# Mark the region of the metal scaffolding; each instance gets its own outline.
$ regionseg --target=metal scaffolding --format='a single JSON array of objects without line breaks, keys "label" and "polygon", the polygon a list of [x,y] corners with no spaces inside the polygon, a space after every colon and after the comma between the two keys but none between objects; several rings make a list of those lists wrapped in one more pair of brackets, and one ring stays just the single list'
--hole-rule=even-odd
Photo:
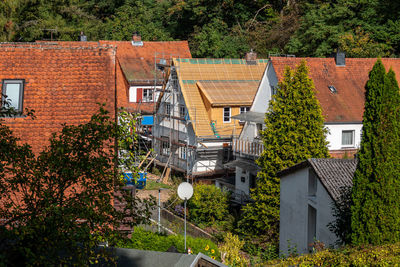
[{"label": "metal scaffolding", "polygon": [[196,153],[196,147],[194,146],[197,142],[194,139],[191,146],[190,143],[188,130],[191,123],[195,129],[196,121],[196,110],[193,110],[194,118],[189,117],[189,113],[181,93],[178,77],[179,66],[174,66],[173,61],[174,57],[179,59],[179,55],[175,55],[160,53],[155,53],[155,83],[162,79],[162,84],[161,89],[155,86],[155,90],[159,93],[154,112],[153,149],[155,151],[159,151],[158,156],[158,164],[162,166],[176,170],[185,174],[188,181],[192,176],[192,168]]}]

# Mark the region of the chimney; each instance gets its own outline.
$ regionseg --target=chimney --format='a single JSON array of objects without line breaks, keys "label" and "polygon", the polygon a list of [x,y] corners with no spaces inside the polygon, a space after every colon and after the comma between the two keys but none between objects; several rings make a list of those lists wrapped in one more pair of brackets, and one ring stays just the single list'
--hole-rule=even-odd
[{"label": "chimney", "polygon": [[253,49],[251,49],[251,51],[247,53],[246,52],[245,59],[247,64],[252,65],[256,65],[257,53],[253,52]]},{"label": "chimney", "polygon": [[338,49],[335,55],[335,58],[336,66],[345,66],[345,52],[343,52]]},{"label": "chimney", "polygon": [[79,41],[84,42],[88,41],[87,40],[87,36],[83,34],[85,33],[82,31],[81,32],[79,37]]},{"label": "chimney", "polygon": [[143,43],[141,39],[141,35],[137,32],[135,32],[132,37],[132,45],[135,46],[143,46]]}]

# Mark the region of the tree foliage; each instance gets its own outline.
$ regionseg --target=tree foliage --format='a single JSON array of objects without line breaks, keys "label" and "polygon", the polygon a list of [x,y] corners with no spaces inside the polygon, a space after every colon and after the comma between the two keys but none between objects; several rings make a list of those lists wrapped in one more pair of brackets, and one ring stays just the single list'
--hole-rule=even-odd
[{"label": "tree foliage", "polygon": [[251,234],[259,236],[266,236],[267,239],[276,241],[279,231],[279,220],[280,184],[277,172],[309,158],[324,158],[329,157],[325,136],[326,132],[320,106],[315,96],[313,81],[308,76],[308,69],[304,60],[294,71],[288,67],[285,69],[284,78],[279,84],[279,89],[271,101],[265,120],[266,128],[261,134],[264,145],[264,150],[257,162],[262,169],[258,174],[257,185],[251,196],[254,201],[243,208],[243,218],[239,224],[244,234]]},{"label": "tree foliage", "polygon": [[[116,157],[116,139],[120,134],[120,129],[102,107],[100,112],[94,115],[88,123],[76,126],[72,125],[65,125],[60,133],[53,135],[48,146],[38,155],[34,154],[28,144],[22,144],[18,138],[14,137],[11,130],[0,121],[0,216],[3,220],[0,225],[0,259],[7,265],[19,266],[32,265],[58,265],[62,263],[71,263],[79,265],[87,265],[101,257],[109,258],[106,251],[97,249],[99,242],[107,240],[111,242],[121,236],[118,230],[121,225],[131,226],[147,222],[150,215],[150,207],[155,204],[153,199],[142,201],[133,196],[129,191],[121,190],[124,185],[118,173]],[[115,199],[127,204],[118,210],[113,204]]]},{"label": "tree foliage", "polygon": [[297,56],[328,56],[339,47],[345,48],[350,56],[374,56],[400,55],[399,15],[400,5],[395,1],[373,0],[369,1],[349,0],[328,1],[324,0],[257,0],[253,1],[237,0],[114,0],[65,0],[34,1],[20,0],[5,0],[0,3],[0,41],[32,41],[44,39],[65,40],[77,40],[81,31],[85,32],[89,40],[111,39],[116,40],[129,40],[134,32],[141,32],[144,41],[188,40],[193,54],[198,57],[243,57],[244,53],[252,49],[261,57],[265,57],[270,53],[291,53]]},{"label": "tree foliage", "polygon": [[400,238],[400,204],[398,198],[400,191],[400,156],[398,152],[400,148],[400,132],[399,109],[400,101],[399,88],[393,71],[391,69],[386,75],[385,68],[379,58],[369,75],[369,80],[366,85],[365,100],[365,109],[363,119],[362,139],[358,156],[359,160],[353,181],[351,226],[352,230],[352,243],[357,244],[380,244],[390,242],[398,242]]},{"label": "tree foliage", "polygon": [[[356,38],[363,38],[358,35],[363,34],[368,37],[367,44],[352,44],[357,46],[364,45],[363,49],[371,49],[364,54],[375,57],[386,53],[395,54],[399,53],[398,41],[400,36],[398,29],[400,21],[398,18],[399,12],[399,4],[393,1],[373,0],[366,1],[350,0],[339,0],[334,2],[328,1],[324,1],[327,3],[314,3],[310,2],[305,4],[305,11],[301,18],[299,28],[291,38],[286,47],[287,51],[298,56],[314,56],[323,57],[328,56],[338,48],[342,39],[347,38],[342,35],[352,35]],[[379,47],[379,51],[374,51],[375,47]],[[349,53],[355,52],[350,50]]]},{"label": "tree foliage", "polygon": [[351,243],[351,218],[352,188],[345,186],[339,189],[340,194],[340,198],[332,203],[332,215],[336,218],[328,224],[328,229],[332,232],[338,237],[337,244],[342,245]]},{"label": "tree foliage", "polygon": [[221,221],[225,220],[229,214],[228,205],[228,193],[221,191],[221,189],[213,185],[197,184],[194,188],[194,193],[192,198],[188,200],[187,207],[188,207],[190,220],[191,220],[197,223],[202,223],[206,225],[212,225]]}]

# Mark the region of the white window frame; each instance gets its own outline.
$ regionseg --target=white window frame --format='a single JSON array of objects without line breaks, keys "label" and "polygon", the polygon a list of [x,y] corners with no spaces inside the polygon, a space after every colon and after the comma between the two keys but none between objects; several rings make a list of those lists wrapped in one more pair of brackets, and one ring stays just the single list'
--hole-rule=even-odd
[{"label": "white window frame", "polygon": [[169,120],[169,118],[171,115],[171,109],[172,105],[170,103],[166,103],[165,106],[165,115]]},{"label": "white window frame", "polygon": [[[342,130],[342,132],[341,143],[342,147],[355,147],[355,130]],[[350,144],[344,144],[344,139],[343,137],[344,133],[351,133],[351,136],[352,140],[351,138],[352,143]]]},{"label": "white window frame", "polygon": [[1,106],[5,105],[4,104],[3,102],[8,100],[9,99],[4,96],[7,96],[7,86],[10,84],[18,84],[19,86],[18,105],[18,107],[15,107],[15,103],[9,102],[10,106],[8,107],[13,107],[16,112],[22,112],[23,110],[24,90],[24,88],[25,80],[21,79],[3,79],[2,82],[2,98],[1,96],[2,101]]},{"label": "white window frame", "polygon": [[179,158],[185,160],[186,160],[187,156],[187,148],[186,146],[183,146],[179,147]]},{"label": "white window frame", "polygon": [[143,88],[142,91],[142,102],[154,102],[153,98],[154,96],[154,89],[152,88]]},{"label": "white window frame", "polygon": [[161,154],[164,155],[169,155],[170,153],[170,145],[169,138],[167,137],[162,137],[161,146]]},{"label": "white window frame", "polygon": [[[223,123],[230,123],[231,121],[231,107],[224,107],[223,110]],[[227,117],[225,113],[226,109],[229,109],[226,111],[229,111],[229,115]],[[229,120],[224,120],[227,119]]]}]

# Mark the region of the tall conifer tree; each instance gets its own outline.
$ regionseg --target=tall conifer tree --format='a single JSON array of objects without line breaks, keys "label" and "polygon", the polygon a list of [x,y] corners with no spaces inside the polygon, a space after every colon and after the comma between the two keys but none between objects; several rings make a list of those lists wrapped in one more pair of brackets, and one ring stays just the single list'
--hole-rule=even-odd
[{"label": "tall conifer tree", "polygon": [[277,172],[309,158],[324,158],[329,157],[326,138],[327,131],[324,127],[324,121],[319,103],[315,96],[313,80],[308,76],[308,69],[304,60],[295,70],[291,70],[288,66],[285,70],[284,79],[279,85],[279,89],[270,104],[265,120],[266,128],[262,133],[262,137],[265,148],[257,163],[263,169],[258,175],[257,186],[251,197],[255,202],[244,207],[243,219],[239,223],[241,228],[254,235],[266,235],[271,241],[277,241],[279,222],[280,185]]},{"label": "tall conifer tree", "polygon": [[366,85],[362,138],[358,164],[353,182],[352,203],[352,218],[351,222],[352,232],[352,243],[357,244],[379,244],[400,241],[400,153],[400,114],[399,110],[400,104],[399,88],[394,73],[391,69],[386,75],[385,68],[379,58],[369,75],[369,80]]}]

